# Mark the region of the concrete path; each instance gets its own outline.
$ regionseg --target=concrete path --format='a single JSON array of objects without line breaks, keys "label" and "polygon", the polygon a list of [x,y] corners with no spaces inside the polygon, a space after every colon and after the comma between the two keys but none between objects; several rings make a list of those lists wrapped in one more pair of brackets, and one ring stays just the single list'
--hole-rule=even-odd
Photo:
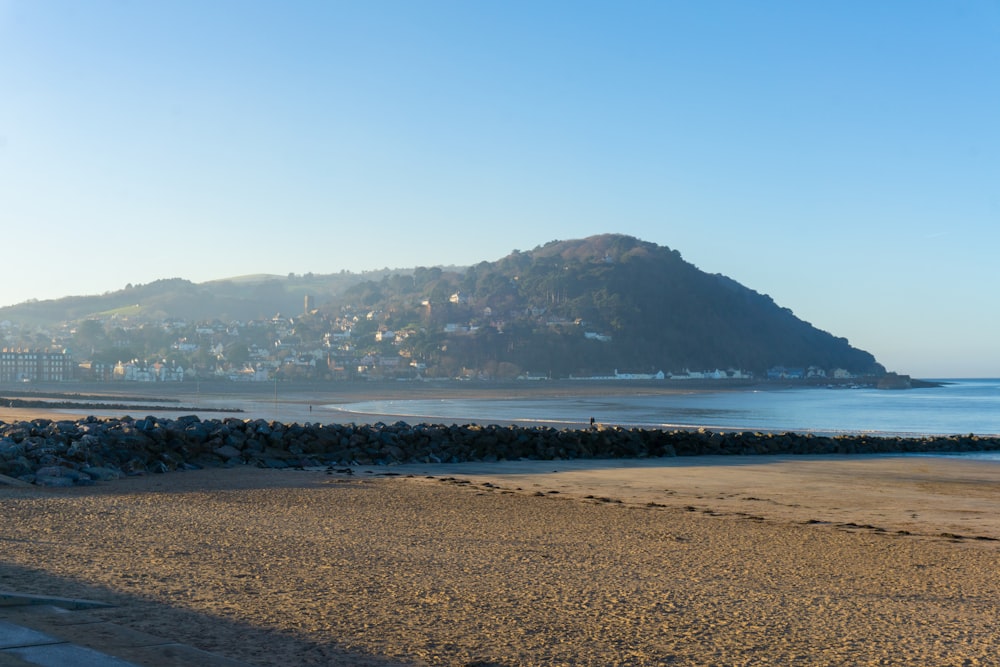
[{"label": "concrete path", "polygon": [[38,596],[29,596],[0,591],[0,667],[141,667],[250,667],[245,663],[229,659],[188,646],[101,620],[88,610],[109,606],[98,602]]}]

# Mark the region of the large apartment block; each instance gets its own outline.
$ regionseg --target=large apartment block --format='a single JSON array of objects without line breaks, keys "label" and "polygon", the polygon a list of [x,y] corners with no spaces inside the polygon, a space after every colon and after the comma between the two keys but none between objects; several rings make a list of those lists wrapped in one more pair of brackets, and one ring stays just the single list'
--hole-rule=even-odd
[{"label": "large apartment block", "polygon": [[0,382],[23,382],[28,381],[47,382],[68,380],[71,376],[71,359],[67,353],[44,350],[29,350],[9,348],[3,348],[0,352]]}]

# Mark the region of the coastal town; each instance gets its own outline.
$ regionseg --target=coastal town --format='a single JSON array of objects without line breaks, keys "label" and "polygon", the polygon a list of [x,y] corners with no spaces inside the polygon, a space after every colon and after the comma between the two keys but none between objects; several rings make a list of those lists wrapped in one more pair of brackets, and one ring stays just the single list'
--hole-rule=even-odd
[{"label": "coastal town", "polygon": [[[520,368],[508,362],[488,360],[474,368],[453,364],[440,352],[487,329],[502,334],[504,323],[483,312],[483,320],[447,322],[433,330],[409,325],[399,329],[390,328],[379,312],[342,312],[332,316],[315,309],[307,296],[303,313],[296,316],[275,315],[271,319],[227,322],[215,321],[192,322],[171,318],[155,321],[113,314],[103,318],[95,317],[53,328],[35,328],[6,321],[0,322],[0,383],[63,382],[172,382],[218,380],[233,382],[411,380],[433,379],[542,381],[555,378],[541,369]],[[762,373],[737,368],[679,369],[610,369],[602,373],[567,376],[573,380],[735,381],[770,380],[851,380],[854,375],[842,368],[775,366]],[[543,324],[553,330],[579,329],[585,340],[606,343],[612,339],[608,334],[586,330],[586,323],[554,320]]]}]

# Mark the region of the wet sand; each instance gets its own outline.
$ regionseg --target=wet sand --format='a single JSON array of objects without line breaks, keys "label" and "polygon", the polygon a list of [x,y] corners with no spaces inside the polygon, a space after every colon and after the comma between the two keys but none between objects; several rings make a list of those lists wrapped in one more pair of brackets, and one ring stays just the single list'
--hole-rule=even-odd
[{"label": "wet sand", "polygon": [[1000,648],[995,628],[1000,597],[1000,551],[996,521],[989,516],[999,498],[1000,466],[936,459],[850,457],[843,459],[706,460],[643,462],[548,462],[359,468],[352,475],[236,468],[132,478],[85,489],[0,488],[5,517],[1,541],[0,589],[108,600],[120,606],[90,614],[258,665],[393,664],[484,665],[992,664]]},{"label": "wet sand", "polygon": [[[427,400],[468,399],[502,399],[516,397],[606,396],[611,395],[673,394],[707,390],[694,385],[679,387],[654,383],[553,381],[547,382],[487,383],[444,381],[422,382],[296,383],[234,383],[230,382],[196,383],[120,383],[54,384],[17,386],[14,390],[41,395],[61,394],[70,400],[94,402],[92,398],[74,398],[73,394],[106,398],[108,402],[137,404],[131,409],[90,407],[82,408],[29,408],[11,407],[0,400],[0,421],[21,421],[39,418],[58,419],[74,419],[90,415],[101,417],[119,417],[126,413],[137,418],[152,414],[169,418],[193,413],[204,419],[219,419],[228,417],[273,420],[285,422],[358,423],[393,422],[404,418],[352,411],[350,405],[375,400],[411,399]],[[567,422],[547,425],[571,428],[585,425]],[[406,418],[405,421],[428,421],[417,418]],[[0,397],[5,396],[4,388],[0,386]],[[159,410],[144,404],[158,404]],[[741,391],[735,386],[729,390]]]}]

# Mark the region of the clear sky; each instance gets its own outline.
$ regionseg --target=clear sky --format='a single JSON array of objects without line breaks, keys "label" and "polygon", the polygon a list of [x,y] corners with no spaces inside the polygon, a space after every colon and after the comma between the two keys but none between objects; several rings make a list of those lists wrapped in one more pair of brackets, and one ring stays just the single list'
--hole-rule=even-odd
[{"label": "clear sky", "polygon": [[1000,376],[1000,6],[998,0],[718,1],[457,0],[251,1],[0,0],[0,305],[106,291],[174,276],[197,282],[252,273],[279,274],[476,263],[556,240],[616,231],[670,247],[704,271],[724,274],[770,297],[800,317],[873,353],[887,368],[921,377]]}]

